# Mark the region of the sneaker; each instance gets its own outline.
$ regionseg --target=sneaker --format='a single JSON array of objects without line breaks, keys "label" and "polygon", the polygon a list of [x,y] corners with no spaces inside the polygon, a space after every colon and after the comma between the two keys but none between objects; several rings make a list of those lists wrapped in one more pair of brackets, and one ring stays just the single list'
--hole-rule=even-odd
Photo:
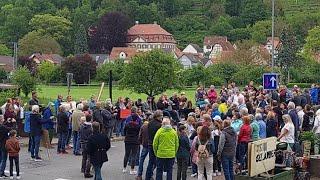
[{"label": "sneaker", "polygon": [[134,170],[130,170],[130,175],[136,175],[137,173],[138,172]]},{"label": "sneaker", "polygon": [[217,176],[221,176],[222,174],[223,173],[219,172],[218,171]]},{"label": "sneaker", "polygon": [[122,172],[125,173],[127,172],[127,169],[125,168],[123,168]]},{"label": "sneaker", "polygon": [[37,157],[36,159],[35,157],[35,162],[41,162],[42,160],[42,158],[41,157]]},{"label": "sneaker", "polygon": [[21,176],[17,176],[16,179],[19,179],[17,180],[21,179]]},{"label": "sneaker", "polygon": [[30,160],[33,161],[36,159],[33,157],[32,156]]},{"label": "sneaker", "polygon": [[94,176],[91,174],[85,174],[84,177],[87,178],[92,178]]},{"label": "sneaker", "polygon": [[195,173],[190,175],[192,176],[190,177],[195,177],[199,174]]},{"label": "sneaker", "polygon": [[14,177],[12,176],[10,176],[10,179],[14,179]]},{"label": "sneaker", "polygon": [[213,173],[213,177],[216,177],[217,175],[217,173]]}]

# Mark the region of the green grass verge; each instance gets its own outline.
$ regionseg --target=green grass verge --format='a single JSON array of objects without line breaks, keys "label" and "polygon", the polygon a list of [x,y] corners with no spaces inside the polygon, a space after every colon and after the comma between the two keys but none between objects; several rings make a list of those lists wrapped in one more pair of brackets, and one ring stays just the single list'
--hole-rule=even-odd
[{"label": "green grass verge", "polygon": [[[56,99],[58,94],[64,95],[64,99],[67,95],[67,87],[65,86],[48,86],[40,85],[42,86],[38,86],[38,95],[41,100],[48,101],[52,101]],[[89,99],[91,95],[96,95],[97,97],[99,92],[100,88],[101,87],[93,86],[93,87],[88,86],[84,87],[72,87],[70,93],[74,100],[78,100],[82,98],[87,99]],[[113,87],[113,101],[116,101],[118,97],[128,97],[133,100],[138,100],[136,99],[141,98],[146,101],[147,95],[143,94],[134,93],[129,90],[121,90],[117,87]],[[189,89],[185,89],[181,91],[185,92],[188,99],[194,101],[194,97],[195,89],[197,88],[191,88]],[[105,99],[109,98],[109,91],[108,86],[105,86],[102,93],[101,100],[105,100]],[[180,92],[177,90],[168,90],[166,93],[170,96],[175,92]],[[43,102],[41,103],[45,103],[47,102]]]}]

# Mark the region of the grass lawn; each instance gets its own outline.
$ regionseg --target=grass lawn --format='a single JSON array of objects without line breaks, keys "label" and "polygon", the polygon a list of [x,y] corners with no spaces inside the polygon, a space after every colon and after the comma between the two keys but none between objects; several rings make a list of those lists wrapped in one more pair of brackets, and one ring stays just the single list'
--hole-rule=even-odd
[{"label": "grass lawn", "polygon": [[[64,99],[67,95],[67,87],[65,86],[50,86],[40,85],[42,86],[38,86],[38,95],[41,100],[46,101],[52,101],[56,99],[58,94],[59,94],[63,95]],[[97,97],[99,92],[100,88],[100,87],[96,86],[86,87],[79,87],[73,86],[71,89],[70,94],[73,98],[75,100],[79,100],[80,98],[89,99],[91,95],[96,95]],[[114,87],[112,91],[113,91],[113,99],[114,103],[116,101],[118,97],[128,97],[133,100],[138,100],[136,99],[140,98],[146,101],[147,95],[143,94],[134,93],[128,90],[119,90],[119,88],[115,87]],[[187,98],[193,101],[194,101],[194,98],[195,88],[193,89],[186,89],[182,91],[186,93]],[[109,98],[109,89],[107,84],[103,90],[101,100],[105,100],[105,99]],[[175,92],[178,92],[178,90],[168,90],[166,93],[170,96]],[[47,103],[45,102],[40,102],[43,103]]]}]

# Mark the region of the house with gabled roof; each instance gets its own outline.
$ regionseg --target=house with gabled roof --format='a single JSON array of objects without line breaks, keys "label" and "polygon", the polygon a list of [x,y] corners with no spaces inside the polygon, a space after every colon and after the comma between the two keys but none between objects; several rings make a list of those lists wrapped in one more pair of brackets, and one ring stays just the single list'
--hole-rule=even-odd
[{"label": "house with gabled roof", "polygon": [[176,46],[176,42],[172,35],[164,29],[158,24],[156,22],[152,24],[141,24],[137,21],[136,20],[136,24],[128,30],[127,37],[127,43],[128,47],[136,48],[139,51],[145,52],[148,51],[155,49],[169,49],[173,53],[175,50]]},{"label": "house with gabled roof", "polygon": [[132,57],[139,53],[139,52],[136,48],[130,47],[113,47],[109,57],[109,59],[111,62],[117,60],[122,60],[127,63],[129,62]]},{"label": "house with gabled roof", "polygon": [[229,54],[234,52],[235,50],[235,46],[234,46],[228,41],[227,37],[223,36],[208,36],[204,38],[204,42],[203,51],[205,56],[211,59],[215,59],[219,58],[224,54]]},{"label": "house with gabled roof", "polygon": [[61,65],[64,60],[65,62],[65,58],[61,56],[58,54],[47,54],[35,53],[33,54],[28,58],[31,59],[37,64],[42,64],[40,63],[47,61],[45,62],[49,62],[53,64]]},{"label": "house with gabled roof", "polygon": [[203,54],[203,50],[199,45],[191,43],[192,44],[190,44],[181,52],[185,53],[200,54],[204,55]]},{"label": "house with gabled roof", "polygon": [[13,67],[14,59],[14,58],[10,56],[1,56],[0,54],[0,68],[6,71],[6,72],[10,72],[14,70],[14,65]]}]

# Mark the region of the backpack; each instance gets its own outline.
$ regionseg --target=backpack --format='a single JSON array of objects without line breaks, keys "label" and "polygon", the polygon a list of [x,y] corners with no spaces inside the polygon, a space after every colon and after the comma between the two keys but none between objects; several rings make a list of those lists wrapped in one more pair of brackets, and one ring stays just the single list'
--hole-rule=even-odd
[{"label": "backpack", "polygon": [[198,154],[198,160],[202,160],[208,158],[209,156],[209,152],[206,147],[208,143],[208,140],[205,144],[201,144],[200,139],[199,141],[199,137],[198,139],[199,145],[197,150]]}]

